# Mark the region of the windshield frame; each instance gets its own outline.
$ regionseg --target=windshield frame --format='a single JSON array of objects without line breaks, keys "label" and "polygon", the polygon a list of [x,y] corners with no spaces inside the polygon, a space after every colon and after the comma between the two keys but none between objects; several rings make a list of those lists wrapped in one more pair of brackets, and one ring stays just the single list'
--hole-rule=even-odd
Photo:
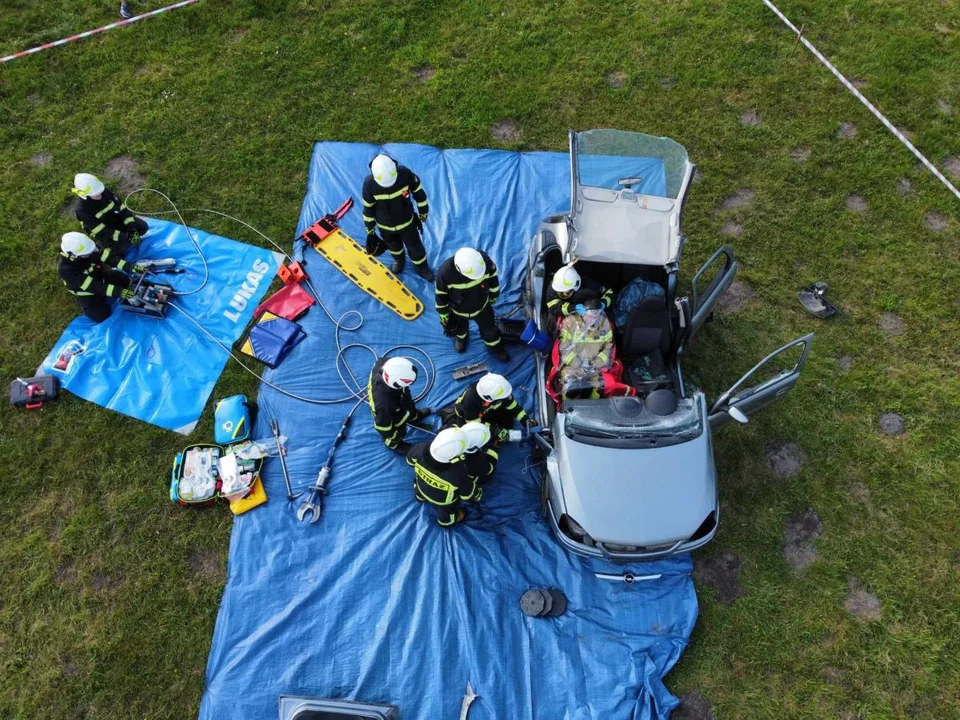
[{"label": "windshield frame", "polygon": [[578,408],[595,407],[601,410],[601,403],[614,410],[611,401],[622,398],[610,398],[583,400],[570,400],[562,413],[558,413],[562,418],[564,434],[570,439],[580,443],[605,447],[626,448],[644,448],[672,446],[695,440],[705,432],[705,411],[702,393],[698,392],[689,398],[680,398],[678,410],[670,416],[662,416],[658,419],[644,408],[641,417],[652,418],[654,422],[644,425],[617,424],[612,421],[604,427],[602,418],[586,423],[582,422],[583,417],[576,414]]}]

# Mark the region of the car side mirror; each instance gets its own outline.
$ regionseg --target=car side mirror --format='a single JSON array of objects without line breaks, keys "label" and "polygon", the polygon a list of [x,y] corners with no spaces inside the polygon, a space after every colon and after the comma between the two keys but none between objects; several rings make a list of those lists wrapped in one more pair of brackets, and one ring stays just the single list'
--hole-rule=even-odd
[{"label": "car side mirror", "polygon": [[741,424],[749,424],[749,419],[742,411],[735,407],[731,406],[726,409],[726,412],[737,422]]}]

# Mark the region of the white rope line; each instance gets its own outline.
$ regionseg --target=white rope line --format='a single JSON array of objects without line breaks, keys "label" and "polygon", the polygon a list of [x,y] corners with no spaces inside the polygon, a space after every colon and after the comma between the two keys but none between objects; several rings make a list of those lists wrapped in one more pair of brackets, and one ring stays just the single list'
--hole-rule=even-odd
[{"label": "white rope line", "polygon": [[796,34],[798,39],[869,111],[882,122],[884,126],[920,160],[927,169],[949,189],[960,200],[960,192],[908,139],[822,54],[818,51],[816,47],[803,36],[800,30],[769,0],[761,0],[765,5],[776,14],[789,29]]}]

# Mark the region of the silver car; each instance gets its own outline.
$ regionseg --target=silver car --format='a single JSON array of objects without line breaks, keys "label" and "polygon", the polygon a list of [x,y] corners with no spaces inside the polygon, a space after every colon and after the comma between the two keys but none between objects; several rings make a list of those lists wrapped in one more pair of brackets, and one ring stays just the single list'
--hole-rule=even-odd
[{"label": "silver car", "polygon": [[617,291],[640,276],[663,290],[643,297],[616,331],[616,349],[624,383],[636,388],[636,396],[562,398],[556,403],[547,390],[552,358],[537,355],[537,403],[544,432],[536,438],[547,467],[542,485],[542,508],[562,544],[581,555],[617,561],[648,560],[699,548],[714,538],[720,514],[711,433],[733,421],[744,424],[752,414],[783,396],[797,383],[814,335],[810,333],[772,352],[710,405],[702,391],[684,384],[681,361],[685,345],[711,315],[716,302],[735,278],[737,263],[731,248],[722,246],[691,279],[689,296],[678,296],[679,261],[685,240],[680,220],[694,170],[683,147],[670,139],[614,130],[570,132],[571,206],[569,214],[550,216],[541,222],[531,244],[527,264],[527,312],[542,330],[555,335],[556,325],[547,312],[545,294],[555,270],[576,258],[578,271]]}]

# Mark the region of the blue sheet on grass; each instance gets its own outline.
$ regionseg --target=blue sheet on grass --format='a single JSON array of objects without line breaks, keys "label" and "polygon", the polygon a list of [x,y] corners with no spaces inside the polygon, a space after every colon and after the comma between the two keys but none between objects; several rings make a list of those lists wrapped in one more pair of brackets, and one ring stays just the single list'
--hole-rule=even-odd
[{"label": "blue sheet on grass", "polygon": [[[111,317],[97,325],[82,315],[72,321],[43,363],[40,371],[59,376],[64,387],[74,394],[101,406],[186,435],[193,429],[229,356],[177,310],[169,307],[165,318],[157,319],[122,311],[115,303]],[[199,321],[210,333],[229,346],[239,338],[278,269],[282,255],[192,228],[209,266],[209,278],[200,292],[176,298],[175,303]],[[182,225],[150,218],[148,234],[129,254],[128,259],[174,257],[186,273],[156,275],[151,278],[185,293],[200,286],[204,279],[203,263]],[[64,350],[83,349],[73,358],[66,372],[52,367]]]},{"label": "blue sheet on grass", "polygon": [[[466,525],[445,531],[413,497],[411,471],[402,458],[386,449],[373,428],[368,407],[361,406],[336,456],[320,522],[300,525],[294,516],[300,501],[287,503],[278,459],[267,461],[263,475],[269,502],[236,519],[230,546],[227,581],[212,643],[200,716],[206,720],[275,718],[281,693],[397,704],[404,720],[456,718],[467,681],[480,696],[470,709],[470,720],[666,718],[677,702],[661,682],[685,648],[698,614],[688,555],[631,569],[645,574],[663,573],[659,580],[628,585],[595,578],[594,571],[622,572],[625,567],[584,560],[562,549],[539,513],[539,469],[527,470],[529,447],[505,445],[495,478],[486,489],[481,508]],[[562,154],[439,149],[415,145],[388,145],[384,149],[419,173],[431,203],[424,241],[433,267],[464,244],[481,245],[499,266],[504,293],[498,309],[508,310],[520,296],[526,248],[540,218],[569,206],[569,169]],[[436,384],[422,403],[437,408],[452,402],[467,384],[450,379],[454,367],[481,360],[510,377],[520,401],[531,408],[534,365],[529,349],[511,346],[512,359],[504,365],[487,355],[474,327],[467,352],[458,356],[440,330],[429,285],[408,270],[401,277],[428,307],[420,319],[406,322],[358,289],[311,249],[305,251],[306,268],[334,317],[356,308],[366,320],[356,332],[342,332],[342,342],[366,342],[379,352],[405,342],[420,346],[436,363]],[[268,436],[271,417],[290,439],[287,463],[296,490],[311,484],[351,403],[308,406],[262,385],[255,436]],[[368,164],[379,148],[366,144],[320,143],[315,148],[298,232],[351,195],[359,202],[341,223],[346,231],[362,239],[359,193]],[[340,398],[346,393],[335,371],[334,328],[318,306],[300,320],[308,336],[268,380],[310,398]],[[568,611],[558,619],[529,619],[519,609],[520,594],[534,587],[559,588],[570,599]],[[364,384],[374,359],[362,350],[349,350],[348,361]]]}]

